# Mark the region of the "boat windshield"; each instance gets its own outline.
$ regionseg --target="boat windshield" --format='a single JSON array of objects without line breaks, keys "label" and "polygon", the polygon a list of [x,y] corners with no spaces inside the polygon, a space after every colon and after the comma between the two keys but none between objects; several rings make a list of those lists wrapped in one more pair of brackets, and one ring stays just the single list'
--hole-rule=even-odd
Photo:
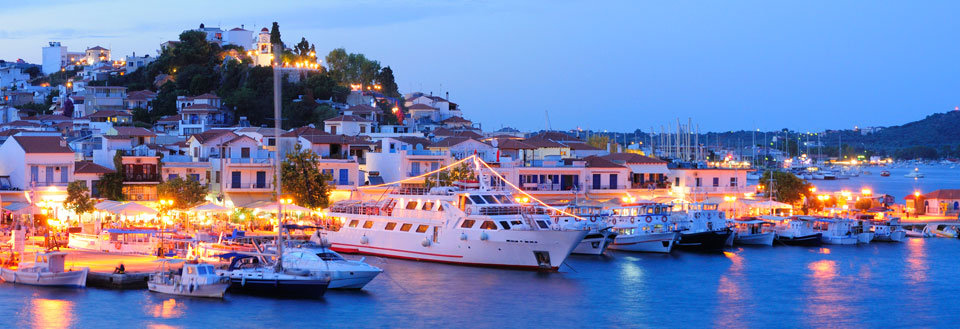
[{"label": "boat windshield", "polygon": [[319,258],[325,261],[334,261],[343,260],[345,259],[338,254],[330,252],[322,252],[316,254]]}]

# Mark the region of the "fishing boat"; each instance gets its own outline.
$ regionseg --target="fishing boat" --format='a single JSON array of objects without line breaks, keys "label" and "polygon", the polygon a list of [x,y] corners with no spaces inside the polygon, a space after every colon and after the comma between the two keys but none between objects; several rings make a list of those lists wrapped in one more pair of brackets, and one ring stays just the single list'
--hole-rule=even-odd
[{"label": "fishing boat", "polygon": [[938,237],[953,238],[957,238],[958,234],[958,224],[929,224],[924,227],[923,232],[925,236]]},{"label": "fishing boat", "polygon": [[657,203],[632,203],[610,208],[610,222],[613,226],[613,231],[617,233],[616,237],[610,249],[627,251],[665,253],[670,253],[676,242],[679,234],[675,229],[675,225],[670,218],[670,212],[671,206]]},{"label": "fishing boat", "polygon": [[820,246],[822,243],[822,233],[813,230],[811,221],[804,220],[797,216],[788,218],[772,216],[762,216],[761,219],[771,222],[775,224],[776,240],[784,245],[805,246]]},{"label": "fishing boat", "polygon": [[477,190],[464,190],[457,187],[411,188],[391,188],[377,201],[347,200],[337,202],[329,207],[328,214],[336,220],[334,227],[320,229],[321,242],[337,252],[363,254],[405,259],[465,265],[541,270],[556,270],[590,231],[583,230],[563,230],[553,223],[546,208],[521,202],[507,191],[494,191],[482,184]]},{"label": "fishing boat", "polygon": [[[554,222],[564,230],[584,230],[589,232],[573,251],[574,254],[581,254],[600,255],[612,244],[617,236],[617,233],[612,230],[612,225],[608,222],[607,217],[602,213],[603,208],[598,206],[569,205],[561,208],[565,212],[554,212]],[[577,217],[566,215],[563,213],[575,215]]]},{"label": "fishing boat", "polygon": [[220,256],[230,260],[230,265],[225,270],[217,270],[217,276],[228,277],[231,283],[230,291],[239,293],[277,297],[310,298],[319,298],[323,296],[327,289],[331,280],[330,275],[313,273],[308,270],[296,269],[287,269],[276,265],[276,254],[232,252]]},{"label": "fishing boat", "polygon": [[[160,263],[156,272],[151,275],[147,283],[149,291],[166,294],[183,296],[215,298],[222,298],[231,283],[229,278],[217,275],[216,270],[212,265],[206,264],[192,263],[182,259],[162,259],[155,261]],[[179,270],[173,270],[172,265],[183,264]]]},{"label": "fishing boat", "polygon": [[904,175],[904,177],[909,178],[924,178],[924,174],[920,172],[919,173],[919,168],[914,168],[914,171],[908,173]]},{"label": "fishing boat", "polygon": [[905,240],[907,236],[907,232],[900,224],[900,219],[895,217],[884,220],[877,220],[872,217],[873,223],[870,228],[874,234],[874,241],[889,242],[901,242]]},{"label": "fishing boat", "polygon": [[680,233],[676,247],[682,249],[690,250],[709,251],[722,250],[731,236],[732,231],[726,224],[725,216],[724,212],[719,211],[719,205],[715,203],[692,203],[685,206],[684,212],[676,213],[681,216],[678,222]]},{"label": "fishing boat", "polygon": [[766,221],[754,218],[746,218],[744,219],[728,219],[727,221],[734,231],[734,243],[744,245],[761,245],[772,246],[776,234],[772,228],[773,224]]},{"label": "fishing boat", "polygon": [[363,257],[358,261],[346,259],[336,252],[318,243],[319,236],[314,234],[309,242],[295,241],[287,241],[287,253],[283,260],[283,268],[308,271],[316,275],[327,275],[331,278],[328,289],[361,289],[384,271],[376,266],[365,263]]},{"label": "fishing boat", "polygon": [[48,252],[46,253],[36,253],[34,262],[22,262],[18,266],[10,268],[0,268],[0,276],[5,282],[29,285],[44,286],[85,287],[89,268],[85,267],[75,270],[71,269],[65,270],[65,261],[67,254],[63,252]]},{"label": "fishing boat", "polygon": [[851,221],[839,218],[827,218],[813,217],[809,219],[813,222],[813,229],[823,234],[821,238],[824,244],[839,245],[856,245],[860,240],[857,234],[853,234],[851,231]]},{"label": "fishing boat", "polygon": [[880,176],[885,177],[889,177],[891,175],[889,171],[887,170],[883,170],[882,172],[881,170]]}]

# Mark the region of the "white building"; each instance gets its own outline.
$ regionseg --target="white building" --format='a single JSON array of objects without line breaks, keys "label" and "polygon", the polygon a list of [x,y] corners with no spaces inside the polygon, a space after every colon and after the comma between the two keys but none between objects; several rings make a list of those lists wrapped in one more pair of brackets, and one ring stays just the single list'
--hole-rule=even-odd
[{"label": "white building", "polygon": [[231,29],[225,32],[223,40],[224,44],[228,44],[243,47],[244,50],[252,50],[253,32],[248,30],[245,30],[241,24],[241,27]]},{"label": "white building", "polygon": [[435,150],[409,149],[409,144],[390,138],[383,138],[378,152],[369,152],[366,156],[366,171],[370,174],[377,173],[386,183],[416,176],[436,170],[453,162],[452,158],[448,152]]},{"label": "white building", "polygon": [[6,140],[0,147],[0,152],[5,160],[0,161],[0,176],[7,176],[12,187],[22,190],[29,190],[42,187],[52,187],[56,189],[67,186],[73,180],[74,162],[74,152],[61,137],[53,136],[15,136]]},{"label": "white building", "polygon": [[270,42],[270,31],[266,28],[262,28],[258,35],[256,42],[256,48],[247,53],[253,60],[254,65],[263,66],[270,66],[274,58],[272,46]]},{"label": "white building", "polygon": [[60,42],[49,42],[49,46],[42,48],[42,74],[48,75],[59,71],[68,64],[68,54],[67,47],[62,46]]},{"label": "white building", "polygon": [[157,57],[152,57],[148,54],[141,57],[136,57],[135,53],[131,56],[126,56],[124,59],[124,66],[126,74],[130,74],[139,69],[147,66],[151,63],[157,60]]},{"label": "white building", "polygon": [[373,121],[352,115],[341,115],[324,121],[325,131],[326,132],[334,135],[339,134],[351,136],[355,136],[372,132]]}]

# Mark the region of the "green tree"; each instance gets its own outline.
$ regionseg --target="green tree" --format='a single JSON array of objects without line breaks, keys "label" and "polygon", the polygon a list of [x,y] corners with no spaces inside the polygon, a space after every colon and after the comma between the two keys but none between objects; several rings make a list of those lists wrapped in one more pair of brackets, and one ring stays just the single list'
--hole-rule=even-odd
[{"label": "green tree", "polygon": [[89,190],[86,185],[85,181],[74,181],[69,184],[67,188],[67,197],[64,202],[64,206],[68,209],[72,210],[75,214],[80,215],[94,211],[94,204],[89,195]]},{"label": "green tree", "polygon": [[113,159],[115,171],[114,173],[103,174],[98,184],[98,189],[102,197],[103,197],[109,200],[120,201],[124,201],[123,192],[124,172],[124,168],[122,164],[122,156],[119,151],[115,151],[114,159]]},{"label": "green tree", "polygon": [[157,186],[158,196],[161,199],[174,201],[173,207],[181,210],[191,208],[203,202],[208,192],[206,187],[202,185],[197,181],[192,179],[184,179],[179,176],[161,183]]},{"label": "green tree", "polygon": [[763,187],[764,193],[770,193],[771,189],[771,174],[772,176],[773,194],[776,200],[788,204],[795,204],[799,202],[805,197],[809,199],[812,195],[811,189],[812,185],[792,173],[779,171],[768,170],[764,173],[759,182]]},{"label": "green tree", "polygon": [[609,141],[610,140],[608,136],[600,135],[593,135],[587,139],[587,144],[591,146],[599,149],[604,150],[608,149]]},{"label": "green tree", "polygon": [[382,68],[378,74],[376,79],[377,83],[381,85],[381,92],[386,96],[395,98],[399,98],[403,95],[401,95],[392,70],[390,66],[387,66]]},{"label": "green tree", "polygon": [[464,162],[459,165],[425,177],[425,186],[429,188],[439,186],[449,186],[458,181],[469,181],[476,180],[475,174],[466,162]]},{"label": "green tree", "polygon": [[270,35],[270,42],[275,45],[278,44],[282,44],[282,42],[281,35],[279,30],[279,26],[277,22],[272,22],[272,25]]},{"label": "green tree", "polygon": [[865,211],[871,208],[873,204],[872,199],[868,198],[862,198],[855,203],[855,208],[860,210]]},{"label": "green tree", "polygon": [[326,207],[329,203],[330,188],[327,183],[333,177],[323,174],[318,168],[320,157],[310,149],[302,149],[298,143],[292,152],[287,153],[282,163],[281,168],[282,190],[284,194],[292,196],[297,204],[312,209]]}]

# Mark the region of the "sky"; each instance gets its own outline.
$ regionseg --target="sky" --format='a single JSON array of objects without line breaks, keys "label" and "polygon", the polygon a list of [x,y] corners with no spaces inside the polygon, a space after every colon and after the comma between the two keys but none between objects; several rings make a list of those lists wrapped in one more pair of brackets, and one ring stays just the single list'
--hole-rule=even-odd
[{"label": "sky", "polygon": [[507,126],[525,130],[577,128],[616,131],[648,130],[690,119],[704,131],[795,129],[801,131],[903,124],[960,106],[960,34],[955,13],[960,12],[960,2],[954,1],[516,1],[379,1],[357,0],[311,2],[234,0],[229,2],[168,0],[143,2],[86,0],[0,1],[0,59],[40,62],[42,46],[57,40],[75,52],[98,44],[112,49],[114,58],[132,53],[155,55],[161,41],[175,40],[181,31],[204,24],[229,29],[244,24],[249,31],[278,22],[285,42],[292,43],[305,36],[322,54],[339,46],[377,60],[393,69],[402,92],[420,91],[448,96],[461,106],[465,116],[491,131]]}]

